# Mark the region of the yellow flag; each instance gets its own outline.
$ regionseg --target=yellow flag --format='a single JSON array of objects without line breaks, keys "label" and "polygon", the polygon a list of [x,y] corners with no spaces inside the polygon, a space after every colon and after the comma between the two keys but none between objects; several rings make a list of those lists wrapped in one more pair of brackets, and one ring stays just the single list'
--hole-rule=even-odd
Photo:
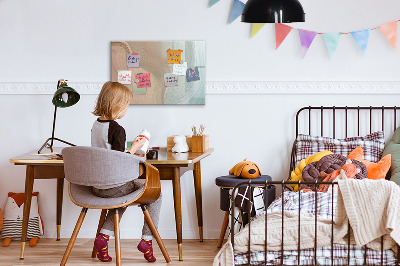
[{"label": "yellow flag", "polygon": [[252,26],[252,33],[251,38],[253,38],[266,23],[253,23]]}]

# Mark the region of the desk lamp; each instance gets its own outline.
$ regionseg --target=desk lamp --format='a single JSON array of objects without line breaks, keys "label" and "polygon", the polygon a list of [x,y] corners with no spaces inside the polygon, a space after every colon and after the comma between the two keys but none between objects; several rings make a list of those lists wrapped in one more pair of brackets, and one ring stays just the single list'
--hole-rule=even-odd
[{"label": "desk lamp", "polygon": [[249,23],[282,23],[301,22],[305,22],[305,16],[303,8],[301,4],[298,0],[248,0],[243,9],[241,21]]},{"label": "desk lamp", "polygon": [[[67,85],[67,80],[60,79],[57,85],[57,89],[53,96],[52,101],[53,105],[55,106],[54,113],[53,121],[52,136],[48,138],[39,150],[38,153],[39,155],[43,149],[43,148],[48,147],[53,153],[53,141],[56,140],[74,147],[75,145],[66,141],[54,137],[56,117],[57,109],[58,107],[63,108],[72,106],[78,102],[80,98],[79,93],[75,90]],[[51,141],[50,143],[49,145],[49,141]]]}]

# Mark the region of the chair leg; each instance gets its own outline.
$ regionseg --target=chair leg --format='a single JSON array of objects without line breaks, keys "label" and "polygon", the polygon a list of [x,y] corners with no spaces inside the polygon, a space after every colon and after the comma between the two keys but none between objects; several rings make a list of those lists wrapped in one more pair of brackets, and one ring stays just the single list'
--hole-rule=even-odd
[{"label": "chair leg", "polygon": [[61,262],[60,265],[63,266],[65,265],[71,252],[73,246],[78,234],[84,219],[87,212],[87,208],[82,208],[82,210],[75,227],[69,242],[63,257]]},{"label": "chair leg", "polygon": [[121,254],[120,239],[120,235],[119,218],[119,214],[118,209],[115,209],[114,220],[114,225],[115,243],[116,261],[116,265],[119,266],[121,265]]},{"label": "chair leg", "polygon": [[[102,211],[100,217],[97,231],[96,236],[95,240],[97,238],[103,225],[105,221],[105,218],[107,213],[107,209],[102,209]],[[93,244],[92,257],[92,258],[96,258],[97,252],[97,251],[94,245]]]},{"label": "chair leg", "polygon": [[219,240],[217,246],[217,248],[221,248],[223,240],[224,240],[224,238],[228,224],[229,220],[229,211],[226,211],[225,214],[221,229]]},{"label": "chair leg", "polygon": [[164,245],[156,227],[152,219],[150,214],[145,205],[140,205],[144,214],[145,219],[149,226],[151,230],[153,235],[155,238],[164,257],[167,263],[170,263],[171,261],[171,260],[167,251]]}]

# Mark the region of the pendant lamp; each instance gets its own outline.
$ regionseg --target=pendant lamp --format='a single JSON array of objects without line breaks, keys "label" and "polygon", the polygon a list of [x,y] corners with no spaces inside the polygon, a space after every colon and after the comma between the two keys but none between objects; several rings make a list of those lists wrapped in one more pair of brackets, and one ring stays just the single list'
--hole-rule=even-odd
[{"label": "pendant lamp", "polygon": [[282,23],[301,22],[305,22],[305,16],[303,8],[301,4],[298,0],[248,0],[243,9],[241,21],[248,23]]},{"label": "pendant lamp", "polygon": [[53,141],[56,140],[74,147],[75,145],[66,141],[54,137],[56,117],[58,107],[63,108],[69,107],[74,105],[79,101],[80,97],[79,93],[75,90],[67,85],[67,80],[60,79],[57,84],[57,89],[52,98],[52,102],[55,107],[54,112],[53,122],[52,137],[48,138],[39,150],[38,155],[45,147],[49,148],[53,153]]}]

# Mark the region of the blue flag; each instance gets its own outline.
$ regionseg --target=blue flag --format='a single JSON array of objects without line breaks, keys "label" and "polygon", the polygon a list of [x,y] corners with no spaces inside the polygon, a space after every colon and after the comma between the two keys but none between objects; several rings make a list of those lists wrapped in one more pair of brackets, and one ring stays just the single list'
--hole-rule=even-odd
[{"label": "blue flag", "polygon": [[323,35],[324,39],[329,53],[331,57],[332,58],[337,48],[341,34],[339,33],[326,33],[324,34]]},{"label": "blue flag", "polygon": [[367,30],[357,31],[351,32],[352,35],[357,44],[361,51],[363,55],[365,54],[368,44],[369,37],[370,33],[370,29],[365,29]]},{"label": "blue flag", "polygon": [[229,23],[231,23],[235,20],[240,16],[241,16],[243,9],[245,5],[244,3],[238,0],[234,0],[233,3],[231,14],[229,21]]}]

